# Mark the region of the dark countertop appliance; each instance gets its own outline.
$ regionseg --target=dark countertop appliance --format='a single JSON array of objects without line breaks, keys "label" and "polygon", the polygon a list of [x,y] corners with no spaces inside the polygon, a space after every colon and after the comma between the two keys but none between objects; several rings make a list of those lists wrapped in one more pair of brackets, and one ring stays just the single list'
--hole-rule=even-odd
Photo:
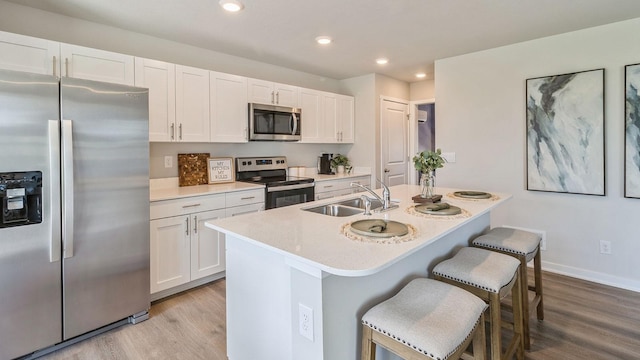
[{"label": "dark countertop appliance", "polygon": [[265,185],[265,208],[269,209],[313,201],[315,197],[314,189],[315,183],[313,178],[287,176],[287,161],[285,156],[275,156],[273,157],[246,157],[236,158],[236,180],[245,182],[263,184]]},{"label": "dark countertop appliance", "polygon": [[318,175],[319,174],[324,174],[333,175],[334,173],[331,168],[331,160],[333,156],[333,154],[327,154],[325,153],[318,157],[317,168]]}]

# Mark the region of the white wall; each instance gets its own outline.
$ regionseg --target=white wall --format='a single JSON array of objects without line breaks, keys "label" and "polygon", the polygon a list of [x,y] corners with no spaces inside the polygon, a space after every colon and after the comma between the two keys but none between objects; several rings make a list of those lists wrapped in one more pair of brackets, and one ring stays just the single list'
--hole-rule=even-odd
[{"label": "white wall", "polygon": [[410,83],[410,99],[408,100],[415,101],[423,100],[427,99],[431,99],[435,97],[435,81],[432,79],[426,80]]},{"label": "white wall", "polygon": [[[640,212],[640,200],[623,198],[624,94],[624,65],[640,62],[640,43],[637,36],[640,31],[640,18],[437,61],[435,66],[436,90],[436,146],[447,152],[455,152],[457,160],[437,172],[437,184],[445,186],[513,193],[513,198],[492,216],[492,226],[509,225],[546,231],[547,250],[542,253],[544,269],[640,291],[640,267],[636,264],[640,249],[640,228],[637,223]],[[605,67],[606,197],[526,191],[525,121],[525,80],[529,78],[587,70]],[[612,255],[599,254],[599,240],[611,240]]]}]

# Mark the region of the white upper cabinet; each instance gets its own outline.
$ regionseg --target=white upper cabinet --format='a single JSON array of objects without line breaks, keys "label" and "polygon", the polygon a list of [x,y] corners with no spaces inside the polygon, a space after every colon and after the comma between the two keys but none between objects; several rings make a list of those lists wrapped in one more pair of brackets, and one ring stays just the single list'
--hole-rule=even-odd
[{"label": "white upper cabinet", "polygon": [[248,123],[247,78],[240,76],[215,72],[210,72],[210,124],[211,128],[210,139],[213,142],[217,142],[240,143],[248,141],[248,132],[247,134]]},{"label": "white upper cabinet", "polygon": [[298,95],[299,91],[298,87],[290,85],[275,83],[257,79],[248,79],[248,101],[252,103],[257,103],[291,107],[298,107]]},{"label": "white upper cabinet", "polygon": [[300,89],[299,103],[302,110],[302,127],[301,134],[303,143],[353,143],[354,123],[354,104],[353,97],[308,89]]},{"label": "white upper cabinet", "polygon": [[0,32],[0,69],[19,71],[42,74],[59,76],[60,48],[60,44],[57,42],[15,34],[4,32]]},{"label": "white upper cabinet", "polygon": [[156,142],[168,142],[176,140],[176,126],[175,121],[176,117],[175,100],[175,65],[170,63],[155,60],[140,58],[135,58],[135,86],[149,88],[149,141]]},{"label": "white upper cabinet", "polygon": [[134,57],[127,55],[89,48],[62,43],[60,47],[61,51],[61,74],[68,77],[121,84],[134,86]]},{"label": "white upper cabinet", "polygon": [[207,70],[184,66],[176,64],[176,137],[178,141],[191,142],[210,142],[209,97],[209,71]]},{"label": "white upper cabinet", "polygon": [[353,143],[355,138],[354,134],[355,130],[355,116],[354,114],[355,110],[354,97],[343,95],[337,95],[337,103],[338,109],[337,114],[336,129],[339,143]]}]

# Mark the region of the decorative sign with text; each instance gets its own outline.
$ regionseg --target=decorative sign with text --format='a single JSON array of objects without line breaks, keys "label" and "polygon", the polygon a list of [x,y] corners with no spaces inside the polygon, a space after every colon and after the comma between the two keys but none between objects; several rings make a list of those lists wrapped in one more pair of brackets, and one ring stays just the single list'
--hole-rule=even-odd
[{"label": "decorative sign with text", "polygon": [[235,176],[233,162],[233,158],[208,158],[208,170],[209,184],[232,182],[236,181],[235,180]]}]

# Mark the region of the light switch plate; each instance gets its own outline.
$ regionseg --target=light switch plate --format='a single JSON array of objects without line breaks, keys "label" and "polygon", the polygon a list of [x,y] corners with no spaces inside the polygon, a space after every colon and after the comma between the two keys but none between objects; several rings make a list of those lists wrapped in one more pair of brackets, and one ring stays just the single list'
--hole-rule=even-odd
[{"label": "light switch plate", "polygon": [[164,167],[167,168],[172,168],[173,166],[172,156],[165,156],[164,159]]}]

